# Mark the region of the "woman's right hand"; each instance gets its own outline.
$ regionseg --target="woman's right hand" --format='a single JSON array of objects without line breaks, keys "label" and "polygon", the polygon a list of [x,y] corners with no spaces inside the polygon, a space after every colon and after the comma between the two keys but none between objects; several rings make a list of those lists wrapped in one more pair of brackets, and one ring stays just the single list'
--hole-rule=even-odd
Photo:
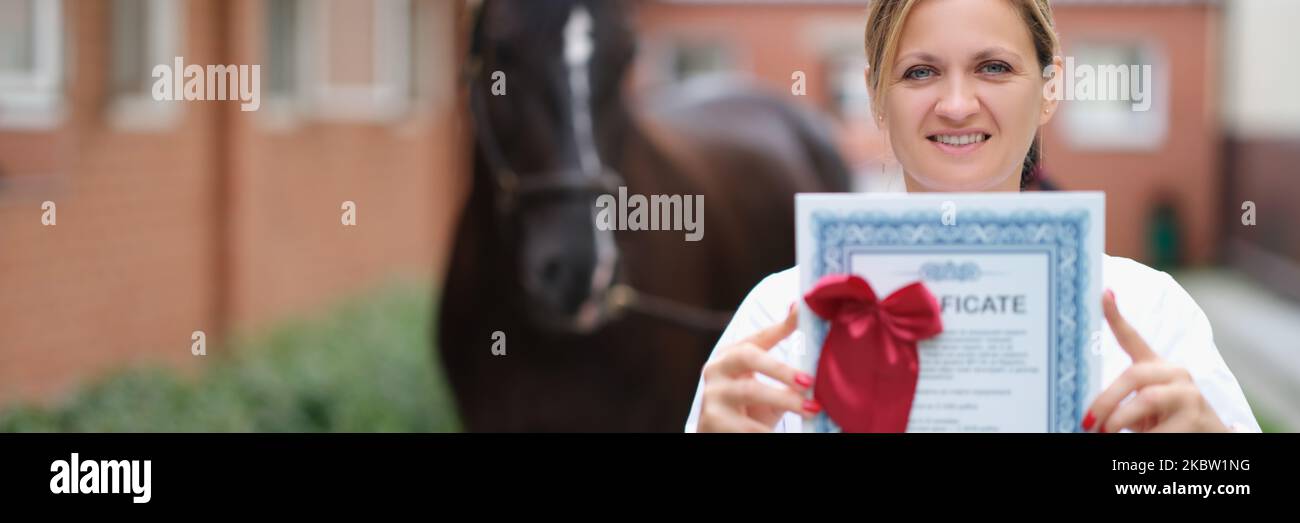
[{"label": "woman's right hand", "polygon": [[[698,432],[769,432],[785,412],[794,412],[809,419],[822,409],[815,401],[804,399],[803,395],[813,383],[812,377],[785,364],[770,354],[770,349],[795,331],[797,324],[797,310],[792,303],[788,314],[783,322],[764,329],[739,342],[722,349],[721,354],[705,365],[703,372],[703,387]],[[773,387],[757,380],[759,373],[783,383],[785,387]]]}]

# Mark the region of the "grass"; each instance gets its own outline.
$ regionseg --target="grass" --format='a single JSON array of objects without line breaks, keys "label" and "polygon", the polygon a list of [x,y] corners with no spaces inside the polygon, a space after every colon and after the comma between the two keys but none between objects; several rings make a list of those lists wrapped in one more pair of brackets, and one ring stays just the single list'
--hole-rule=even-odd
[{"label": "grass", "polygon": [[161,368],[135,368],[113,374],[82,389],[65,402],[52,407],[20,406],[0,413],[0,431],[49,432],[428,432],[454,431],[460,428],[447,388],[434,361],[430,335],[433,293],[428,285],[390,285],[362,295],[320,315],[286,321],[264,332],[233,341],[229,351],[209,350],[211,361],[203,372],[192,378]]}]

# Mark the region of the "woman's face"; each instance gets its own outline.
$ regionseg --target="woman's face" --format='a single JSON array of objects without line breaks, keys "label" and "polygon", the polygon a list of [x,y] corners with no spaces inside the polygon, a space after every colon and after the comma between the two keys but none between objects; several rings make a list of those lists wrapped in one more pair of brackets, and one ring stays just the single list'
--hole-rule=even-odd
[{"label": "woman's face", "polygon": [[1021,167],[1037,128],[1047,122],[1055,109],[1056,101],[1043,96],[1045,83],[1029,30],[1010,0],[922,0],[912,8],[905,21],[890,78],[883,78],[883,127],[904,170],[908,191],[1018,191]]}]

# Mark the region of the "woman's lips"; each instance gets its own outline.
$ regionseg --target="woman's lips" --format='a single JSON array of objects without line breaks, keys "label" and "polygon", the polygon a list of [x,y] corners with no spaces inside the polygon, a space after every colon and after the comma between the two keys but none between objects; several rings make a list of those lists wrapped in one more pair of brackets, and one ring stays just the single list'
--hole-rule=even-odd
[{"label": "woman's lips", "polygon": [[928,141],[945,153],[954,156],[962,156],[971,154],[980,148],[986,143],[992,139],[992,135],[984,132],[984,139],[977,142],[973,142],[962,145],[956,145],[940,142],[935,135],[927,137]]}]

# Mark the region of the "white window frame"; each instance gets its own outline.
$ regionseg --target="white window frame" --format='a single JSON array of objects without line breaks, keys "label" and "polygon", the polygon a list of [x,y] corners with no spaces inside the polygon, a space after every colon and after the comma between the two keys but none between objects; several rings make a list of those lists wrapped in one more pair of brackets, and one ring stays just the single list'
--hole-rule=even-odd
[{"label": "white window frame", "polygon": [[1063,109],[1059,115],[1066,141],[1073,149],[1087,151],[1149,152],[1161,149],[1167,141],[1170,118],[1170,63],[1160,43],[1149,41],[1117,41],[1113,38],[1091,37],[1077,41],[1078,46],[1122,46],[1137,49],[1138,65],[1151,64],[1151,93],[1145,93],[1152,98],[1149,110],[1143,112],[1129,111],[1122,113],[1098,113],[1085,111],[1083,105],[1098,102],[1062,100]]},{"label": "white window frame", "polygon": [[[111,92],[112,85],[110,80],[110,94],[112,98],[107,109],[107,118],[109,125],[116,129],[131,132],[157,132],[169,130],[175,126],[183,113],[183,101],[153,100],[151,87],[141,92],[127,94]],[[144,29],[148,34],[144,60],[147,69],[146,74],[151,74],[153,67],[162,63],[173,69],[175,57],[184,57],[181,26],[185,23],[186,0],[145,0],[145,9],[149,11],[148,24]],[[183,78],[184,71],[173,71],[174,78]],[[151,85],[159,79],[151,76],[147,85]],[[110,67],[114,67],[112,51],[110,52]],[[110,27],[109,37],[112,38],[114,29]],[[185,66],[193,65],[186,59]]]},{"label": "white window frame", "polygon": [[[330,56],[327,52],[315,53],[307,57],[308,73],[304,78],[307,82],[305,93],[308,97],[313,115],[319,120],[347,122],[391,122],[401,119],[411,106],[410,79],[410,56],[411,50],[410,33],[411,0],[374,0],[375,14],[374,18],[372,60],[372,83],[351,85],[331,83],[329,73]],[[329,3],[340,0],[318,0],[303,5],[308,20],[308,49],[329,49]]]},{"label": "white window frame", "polygon": [[34,10],[33,39],[33,68],[27,73],[0,72],[0,129],[43,130],[56,127],[62,122],[65,111],[64,97],[62,91],[63,71],[62,0],[32,0],[31,5]]}]

